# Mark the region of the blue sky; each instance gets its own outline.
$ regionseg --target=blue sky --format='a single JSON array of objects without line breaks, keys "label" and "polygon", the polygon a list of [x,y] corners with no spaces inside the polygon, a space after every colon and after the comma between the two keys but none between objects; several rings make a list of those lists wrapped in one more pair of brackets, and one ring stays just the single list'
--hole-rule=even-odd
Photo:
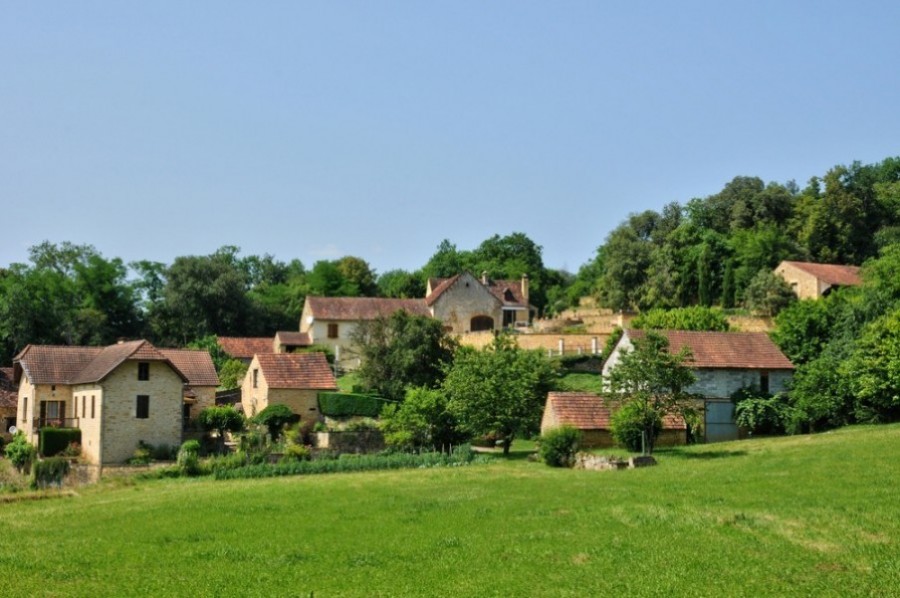
[{"label": "blue sky", "polygon": [[0,196],[3,222],[0,265],[27,260],[27,248],[45,240],[94,244],[105,256],[170,262],[177,255],[208,254],[223,244],[305,262],[358,254],[380,272],[421,267],[444,237],[469,250],[491,235],[522,231],[543,247],[546,265],[576,270],[627,214],[715,193],[735,175],[748,175],[779,182],[795,179],[800,185],[836,165],[900,155],[900,3],[894,2],[353,2],[1,2],[0,7]]}]

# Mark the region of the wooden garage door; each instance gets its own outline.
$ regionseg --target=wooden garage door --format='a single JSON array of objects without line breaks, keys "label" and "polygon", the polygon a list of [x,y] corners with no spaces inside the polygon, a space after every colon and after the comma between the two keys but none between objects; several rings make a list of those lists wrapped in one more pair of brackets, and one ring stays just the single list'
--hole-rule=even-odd
[{"label": "wooden garage door", "polygon": [[706,442],[718,442],[738,439],[738,430],[734,420],[734,404],[730,401],[707,401],[705,410],[706,414],[705,420]]}]

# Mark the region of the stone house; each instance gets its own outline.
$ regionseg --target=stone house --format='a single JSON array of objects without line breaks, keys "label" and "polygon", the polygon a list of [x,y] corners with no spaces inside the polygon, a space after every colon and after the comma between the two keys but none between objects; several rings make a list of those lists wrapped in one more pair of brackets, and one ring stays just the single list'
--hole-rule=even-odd
[{"label": "stone house", "polygon": [[217,342],[221,349],[232,358],[240,360],[245,364],[249,365],[254,355],[266,353],[287,353],[310,346],[312,342],[308,334],[302,332],[288,331],[277,331],[274,337],[229,337],[217,336]]},{"label": "stone house", "polygon": [[[706,442],[738,439],[740,433],[734,421],[734,406],[730,398],[738,390],[752,386],[764,392],[773,394],[785,391],[793,375],[794,366],[765,333],[753,332],[706,332],[657,330],[669,340],[669,350],[676,353],[687,347],[693,356],[689,363],[698,381],[687,390],[703,397],[704,425]],[[646,331],[630,329],[625,331],[603,367],[603,374],[605,378],[616,367],[623,353],[633,349],[633,339],[645,337]]]},{"label": "stone house", "polygon": [[[582,432],[581,446],[585,448],[603,448],[615,446],[616,442],[612,437],[610,424],[613,411],[602,397],[593,393],[571,392],[552,392],[548,394],[541,422],[541,433],[543,434],[552,429],[566,425],[574,427]],[[663,428],[656,442],[656,446],[670,446],[687,444],[687,426],[682,418],[668,414],[663,420]]]},{"label": "stone house", "polygon": [[442,321],[448,331],[457,334],[473,332],[496,330],[503,328],[528,326],[533,308],[529,303],[529,284],[527,274],[520,280],[495,280],[488,278],[486,271],[479,280],[467,271],[463,273],[447,279],[432,278],[428,280],[425,301],[432,316]]},{"label": "stone house", "polygon": [[792,289],[799,299],[817,299],[826,295],[836,287],[847,286],[857,286],[863,283],[859,274],[860,268],[856,266],[790,261],[783,261],[775,268],[774,272],[785,280]]},{"label": "stone house", "polygon": [[14,371],[12,367],[0,368],[0,437],[8,438],[11,435],[9,430],[16,425],[17,396],[16,387],[14,383]]},{"label": "stone house", "polygon": [[252,417],[270,405],[275,404],[282,404],[287,406],[304,421],[320,421],[317,396],[320,391],[337,391],[337,385],[324,353],[267,353],[254,356],[243,382],[241,396],[243,410],[246,416]]},{"label": "stone house", "polygon": [[360,322],[371,321],[381,317],[388,317],[398,310],[425,317],[432,315],[422,299],[400,299],[357,297],[324,297],[308,296],[305,301],[300,322],[300,333],[306,335],[312,344],[329,347],[334,353],[336,365],[344,369],[353,369],[359,366],[359,357],[354,348],[352,337]]},{"label": "stone house", "polygon": [[17,386],[17,426],[33,444],[38,444],[40,428],[47,426],[80,428],[82,436],[82,451],[88,461],[97,464],[121,463],[132,456],[140,441],[155,445],[177,446],[181,443],[186,414],[213,404],[218,380],[209,354],[204,351],[158,349],[147,341],[139,340],[102,347],[45,346],[29,345],[14,358],[14,382]]}]

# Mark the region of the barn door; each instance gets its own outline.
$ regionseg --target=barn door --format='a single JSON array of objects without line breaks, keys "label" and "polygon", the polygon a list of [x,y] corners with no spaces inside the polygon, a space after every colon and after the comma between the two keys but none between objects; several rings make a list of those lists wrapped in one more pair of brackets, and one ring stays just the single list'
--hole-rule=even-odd
[{"label": "barn door", "polygon": [[734,404],[730,401],[707,401],[705,408],[705,420],[706,442],[718,442],[738,439],[738,430],[734,420]]}]

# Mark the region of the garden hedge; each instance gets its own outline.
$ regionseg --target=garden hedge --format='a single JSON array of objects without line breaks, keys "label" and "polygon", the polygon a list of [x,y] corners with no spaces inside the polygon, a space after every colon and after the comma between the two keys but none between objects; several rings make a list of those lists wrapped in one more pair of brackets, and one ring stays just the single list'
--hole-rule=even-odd
[{"label": "garden hedge", "polygon": [[320,412],[325,416],[334,417],[348,417],[353,416],[378,417],[385,406],[394,402],[369,395],[349,393],[329,392],[318,393],[318,403]]},{"label": "garden hedge", "polygon": [[81,430],[76,428],[61,428],[45,427],[40,430],[39,446],[40,454],[45,457],[50,457],[56,455],[66,449],[70,443],[76,443],[81,444]]}]

